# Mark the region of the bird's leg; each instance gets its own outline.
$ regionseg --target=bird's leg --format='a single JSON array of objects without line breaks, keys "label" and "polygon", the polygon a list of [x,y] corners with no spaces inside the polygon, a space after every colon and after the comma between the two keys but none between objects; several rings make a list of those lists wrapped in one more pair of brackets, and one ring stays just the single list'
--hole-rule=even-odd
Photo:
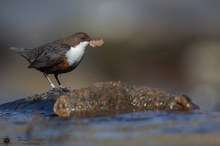
[{"label": "bird's leg", "polygon": [[60,82],[58,76],[58,74],[54,74],[54,76],[57,81],[60,88],[64,88],[63,87]]},{"label": "bird's leg", "polygon": [[58,74],[54,74],[54,76],[57,81],[59,85],[60,89],[62,89],[62,91],[67,92],[71,91],[67,88],[64,88],[61,84],[58,77]]},{"label": "bird's leg", "polygon": [[55,88],[55,86],[50,79],[47,74],[44,73],[45,78],[47,79],[53,89]]}]

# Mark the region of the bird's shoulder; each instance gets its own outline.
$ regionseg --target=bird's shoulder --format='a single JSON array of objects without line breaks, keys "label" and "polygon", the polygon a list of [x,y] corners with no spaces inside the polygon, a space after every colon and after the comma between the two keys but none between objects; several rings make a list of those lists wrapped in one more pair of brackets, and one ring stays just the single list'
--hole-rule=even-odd
[{"label": "bird's shoulder", "polygon": [[53,41],[55,42],[48,43],[37,48],[37,49],[41,51],[41,53],[47,53],[47,52],[51,54],[55,54],[67,51],[71,48],[71,46],[62,42],[58,41]]}]

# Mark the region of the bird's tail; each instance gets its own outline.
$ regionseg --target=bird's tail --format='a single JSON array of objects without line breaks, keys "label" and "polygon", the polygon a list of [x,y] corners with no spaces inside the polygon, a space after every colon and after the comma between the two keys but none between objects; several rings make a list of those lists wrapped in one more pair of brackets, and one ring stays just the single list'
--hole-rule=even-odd
[{"label": "bird's tail", "polygon": [[11,48],[9,49],[17,52],[26,59],[30,62],[29,53],[30,52],[26,50],[28,49],[22,48],[11,47]]},{"label": "bird's tail", "polygon": [[23,48],[11,47],[10,46],[10,50],[12,50],[18,52],[22,52],[26,49]]}]

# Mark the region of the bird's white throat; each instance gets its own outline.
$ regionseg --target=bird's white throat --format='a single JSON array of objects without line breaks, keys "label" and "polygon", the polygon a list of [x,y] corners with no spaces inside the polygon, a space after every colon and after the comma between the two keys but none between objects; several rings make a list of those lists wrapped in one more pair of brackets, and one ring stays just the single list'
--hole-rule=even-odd
[{"label": "bird's white throat", "polygon": [[85,52],[86,47],[88,46],[89,42],[79,42],[81,43],[74,47],[71,47],[69,51],[67,51],[66,55],[68,63],[70,64],[68,65],[74,65],[72,64],[76,63],[81,60]]}]

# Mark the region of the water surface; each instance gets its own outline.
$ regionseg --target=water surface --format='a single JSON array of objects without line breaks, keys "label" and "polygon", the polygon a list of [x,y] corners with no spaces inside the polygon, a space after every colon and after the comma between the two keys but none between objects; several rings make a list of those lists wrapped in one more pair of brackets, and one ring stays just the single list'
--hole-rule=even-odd
[{"label": "water surface", "polygon": [[90,118],[73,118],[64,120],[57,117],[41,117],[37,115],[29,115],[20,113],[1,111],[0,114],[0,144],[5,146],[8,142],[11,145],[75,145],[84,146],[88,145],[95,146],[103,145],[107,146],[120,145],[132,146],[137,145],[158,146],[160,145],[167,146],[174,145],[183,146],[196,145],[200,146],[215,145],[220,145],[220,113],[213,113],[197,112],[193,113],[173,112],[156,111],[148,112],[131,113],[114,116]]}]

